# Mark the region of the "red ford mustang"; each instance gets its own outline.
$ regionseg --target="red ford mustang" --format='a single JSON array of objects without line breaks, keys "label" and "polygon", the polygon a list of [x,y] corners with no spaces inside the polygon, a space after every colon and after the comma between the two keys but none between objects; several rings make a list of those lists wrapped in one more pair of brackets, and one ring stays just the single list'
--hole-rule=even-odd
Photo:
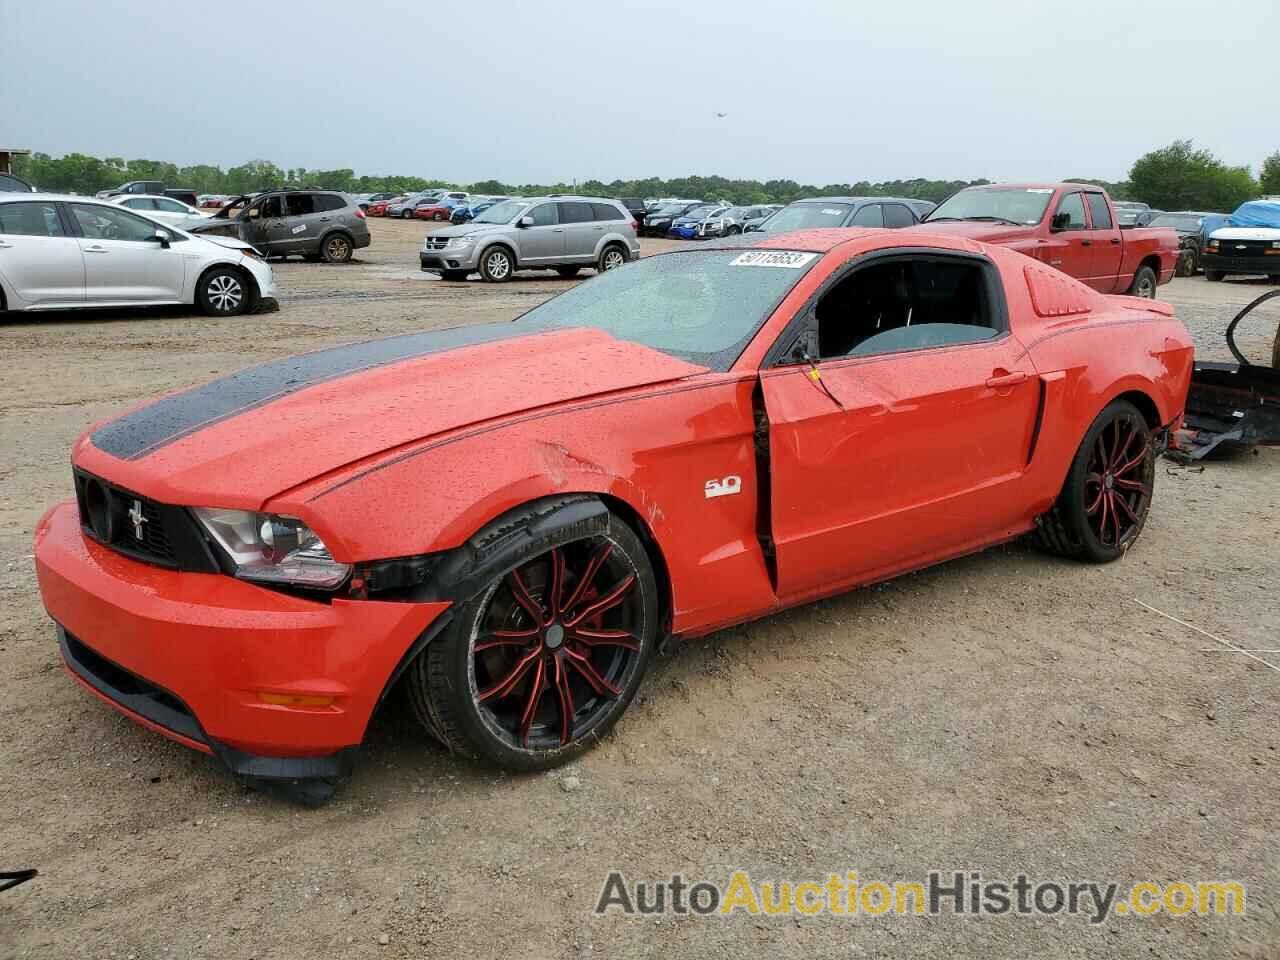
[{"label": "red ford mustang", "polygon": [[832,229],[753,238],[648,258],[581,284],[508,323],[435,331],[346,346],[263,364],[159,400],[90,429],[73,448],[75,499],[51,508],[34,540],[40,585],[70,675],[120,711],[252,778],[307,779],[326,797],[364,737],[372,712],[400,681],[425,729],[457,753],[518,770],[547,768],[574,756],[608,731],[633,697],[656,644],[667,635],[691,637],[1030,533],[1059,554],[1097,562],[1119,558],[1140,535],[1152,497],[1155,455],[1181,416],[1192,365],[1192,340],[1165,303],[1103,295],[1019,253],[948,236]]}]

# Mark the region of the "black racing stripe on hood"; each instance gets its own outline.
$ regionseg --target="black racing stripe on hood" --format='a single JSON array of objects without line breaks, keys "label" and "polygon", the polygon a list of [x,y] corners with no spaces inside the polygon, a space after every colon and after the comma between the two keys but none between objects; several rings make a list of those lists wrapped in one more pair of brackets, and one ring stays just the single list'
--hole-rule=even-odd
[{"label": "black racing stripe on hood", "polygon": [[201,429],[309,387],[386,364],[468,346],[533,335],[542,331],[529,325],[505,322],[419,333],[347,345],[268,362],[215,381],[169,396],[102,426],[91,435],[93,445],[107,454],[123,459],[137,459]]}]

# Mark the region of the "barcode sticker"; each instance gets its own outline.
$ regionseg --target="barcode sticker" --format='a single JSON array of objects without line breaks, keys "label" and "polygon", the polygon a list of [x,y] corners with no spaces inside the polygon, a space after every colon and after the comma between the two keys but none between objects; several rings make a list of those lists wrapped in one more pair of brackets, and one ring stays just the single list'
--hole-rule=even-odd
[{"label": "barcode sticker", "polygon": [[776,267],[795,269],[800,269],[818,257],[818,253],[808,252],[768,250],[746,251],[731,261],[730,266],[753,266]]}]

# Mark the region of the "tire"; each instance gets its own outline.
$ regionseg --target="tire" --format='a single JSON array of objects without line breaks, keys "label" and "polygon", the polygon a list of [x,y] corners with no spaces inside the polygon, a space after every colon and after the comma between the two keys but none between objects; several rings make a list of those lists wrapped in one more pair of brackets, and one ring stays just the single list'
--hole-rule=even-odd
[{"label": "tire", "polygon": [[226,317],[238,315],[245,312],[250,308],[253,297],[249,281],[243,273],[231,267],[215,267],[200,278],[197,290],[197,303],[207,316]]},{"label": "tire", "polygon": [[567,279],[576,277],[579,273],[581,268],[576,266],[571,267],[557,267],[556,271],[559,276]]},{"label": "tire", "polygon": [[1093,422],[1077,450],[1062,490],[1052,510],[1038,519],[1036,538],[1040,546],[1056,554],[1093,563],[1111,562],[1121,557],[1140,536],[1148,514],[1154,486],[1155,454],[1151,440],[1151,431],[1140,411],[1130,402],[1118,399],[1107,406]]},{"label": "tire", "polygon": [[443,270],[441,273],[441,279],[450,282],[460,282],[465,281],[470,271],[462,270]]},{"label": "tire", "polygon": [[727,235],[737,235],[742,233],[741,227],[736,226],[730,226],[727,231]]},{"label": "tire", "polygon": [[406,210],[401,212],[401,218],[406,219],[411,219],[413,216],[413,212],[409,210]]},{"label": "tire", "polygon": [[1205,279],[1210,282],[1218,282],[1222,281],[1225,275],[1223,272],[1214,270],[1206,269],[1204,272]]},{"label": "tire", "polygon": [[330,263],[345,263],[351,260],[354,250],[354,246],[350,237],[341,233],[334,233],[323,239],[321,247],[321,255],[324,261]]},{"label": "tire", "polygon": [[1175,273],[1179,277],[1189,277],[1194,275],[1196,271],[1195,260],[1194,254],[1187,250],[1178,258]]},{"label": "tire", "polygon": [[432,219],[437,222],[443,221],[445,218],[445,214],[437,212],[433,215]]},{"label": "tire", "polygon": [[498,283],[509,281],[516,268],[514,255],[508,247],[496,245],[484,251],[480,259],[480,273],[485,282]]},{"label": "tire", "polygon": [[[474,597],[457,605],[453,619],[413,662],[406,673],[407,699],[420,725],[452,751],[489,765],[516,771],[544,770],[559,766],[587,750],[610,730],[634,697],[659,637],[658,586],[644,547],[629,526],[614,515],[607,532],[536,551],[512,571],[492,581]],[[510,533],[512,524],[506,524],[472,545],[479,551]],[[531,508],[514,523],[531,524],[547,511],[545,506]]]},{"label": "tire", "polygon": [[627,261],[627,253],[621,245],[615,243],[607,245],[601,253],[596,268],[599,274],[623,266]]},{"label": "tire", "polygon": [[1143,265],[1137,269],[1127,295],[1151,299],[1155,299],[1158,282],[1158,278],[1154,270],[1149,266]]},{"label": "tire", "polygon": [[[1275,370],[1280,370],[1280,329],[1278,329],[1273,345],[1272,366]],[[3,300],[0,296],[0,310],[3,310]]]}]

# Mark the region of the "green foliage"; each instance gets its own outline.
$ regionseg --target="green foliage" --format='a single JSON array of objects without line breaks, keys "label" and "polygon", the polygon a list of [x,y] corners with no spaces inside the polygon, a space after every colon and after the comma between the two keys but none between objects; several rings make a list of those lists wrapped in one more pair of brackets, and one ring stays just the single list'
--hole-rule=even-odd
[{"label": "green foliage", "polygon": [[1207,150],[1195,150],[1191,140],[1178,140],[1166,147],[1151,152],[1136,160],[1130,172],[1131,198],[1146,202],[1155,208],[1167,210],[1190,210],[1231,211],[1239,204],[1258,195],[1258,185],[1253,179],[1248,167],[1228,167]]},{"label": "green foliage", "polygon": [[1089,184],[1103,187],[1114,200],[1137,200],[1132,194],[1132,185],[1127,181],[1114,182],[1100,179],[1077,177],[1065,177],[1065,182]]},{"label": "green foliage", "polygon": [[1280,151],[1277,151],[1266,158],[1262,166],[1259,179],[1261,193],[1265,195],[1280,196]]},{"label": "green foliage", "polygon": [[[15,172],[44,190],[88,194],[115,188],[130,180],[162,180],[167,186],[189,188],[197,193],[240,194],[283,186],[315,187],[356,193],[418,191],[434,187],[458,187],[446,181],[412,176],[356,176],[352,169],[320,170],[281,168],[267,160],[253,160],[226,170],[207,164],[179,167],[169,162],[146,160],[100,159],[81,154],[68,154],[60,158],[40,153],[15,159]],[[962,187],[990,181],[944,181],[920,179],[817,185],[800,184],[791,180],[756,181],[710,176],[690,176],[672,179],[651,178],[605,182],[594,179],[576,184],[510,184],[491,179],[461,186],[480,194],[543,195],[553,193],[578,193],[616,197],[681,197],[693,199],[724,200],[739,204],[786,203],[804,196],[879,195],[926,199],[938,202]]]}]

